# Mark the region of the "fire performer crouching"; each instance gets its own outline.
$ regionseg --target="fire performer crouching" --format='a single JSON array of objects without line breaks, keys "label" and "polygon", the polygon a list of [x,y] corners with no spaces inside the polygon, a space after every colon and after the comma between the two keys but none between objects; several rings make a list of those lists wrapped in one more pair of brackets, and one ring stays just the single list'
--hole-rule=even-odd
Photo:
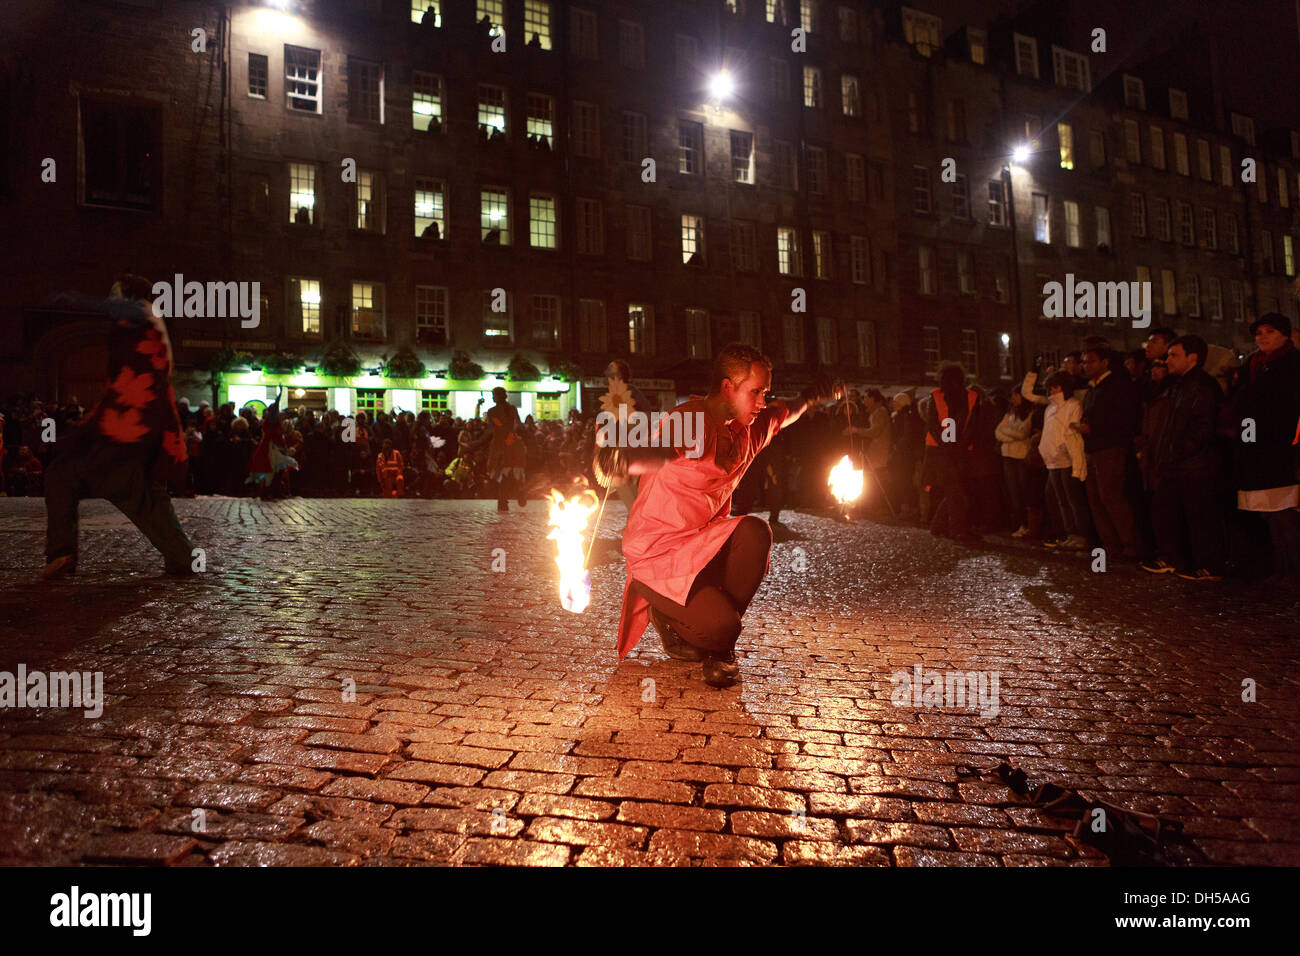
[{"label": "fire performer crouching", "polygon": [[46,472],[45,495],[47,510],[46,580],[75,573],[78,549],[78,505],[86,497],[104,497],[127,516],[164,557],[166,573],[181,576],[192,574],[193,548],[174,512],[165,482],[184,484],[188,455],[170,380],[173,366],[172,348],[164,321],[151,309],[149,281],[139,276],[123,275],[113,285],[110,300],[98,301],[67,295],[57,297],[60,304],[111,317],[109,381],[105,395],[69,436],[59,442],[57,455]]},{"label": "fire performer crouching", "polygon": [[637,645],[648,620],[655,625],[667,654],[679,660],[702,661],[705,681],[714,687],[734,684],[740,675],[733,650],[742,628],[742,617],[766,574],[772,537],[768,524],[754,516],[729,517],[732,494],[752,461],[780,430],[796,422],[810,402],[833,397],[830,383],[819,383],[806,390],[792,405],[777,401],[768,407],[765,399],[771,383],[771,362],[759,350],[734,343],[715,356],[709,396],[679,405],[673,413],[697,416],[695,447],[603,447],[598,450],[593,469],[602,486],[630,474],[644,476],[624,534],[623,549],[628,571],[618,635],[620,661]]}]

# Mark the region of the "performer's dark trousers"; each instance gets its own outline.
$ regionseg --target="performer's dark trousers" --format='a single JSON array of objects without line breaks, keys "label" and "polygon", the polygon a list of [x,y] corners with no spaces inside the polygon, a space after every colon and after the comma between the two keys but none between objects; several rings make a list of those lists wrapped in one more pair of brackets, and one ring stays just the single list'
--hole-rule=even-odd
[{"label": "performer's dark trousers", "polygon": [[696,578],[685,605],[680,605],[657,593],[637,580],[633,586],[655,609],[669,618],[680,637],[708,653],[724,656],[731,652],[741,631],[743,615],[761,583],[767,567],[772,540],[771,530],[765,522],[753,516],[745,516],[738,521],[735,529],[717,554]]},{"label": "performer's dark trousers", "polygon": [[76,555],[78,548],[78,505],[83,498],[106,498],[132,521],[164,557],[166,570],[177,573],[189,572],[192,561],[192,545],[177,519],[164,482],[150,478],[147,460],[135,448],[109,443],[91,443],[58,455],[46,471],[45,492],[47,511],[47,561],[65,555]]}]

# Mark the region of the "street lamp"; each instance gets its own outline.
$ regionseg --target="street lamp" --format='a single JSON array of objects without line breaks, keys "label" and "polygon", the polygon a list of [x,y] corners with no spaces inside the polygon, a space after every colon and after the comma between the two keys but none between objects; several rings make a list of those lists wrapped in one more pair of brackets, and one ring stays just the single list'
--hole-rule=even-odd
[{"label": "street lamp", "polygon": [[1012,159],[1014,163],[1022,165],[1027,161],[1030,155],[1029,147],[1025,145],[1019,145],[1013,149]]},{"label": "street lamp", "polygon": [[719,102],[730,97],[734,91],[735,87],[733,78],[728,70],[722,69],[713,75],[709,82],[710,95],[715,102]]}]

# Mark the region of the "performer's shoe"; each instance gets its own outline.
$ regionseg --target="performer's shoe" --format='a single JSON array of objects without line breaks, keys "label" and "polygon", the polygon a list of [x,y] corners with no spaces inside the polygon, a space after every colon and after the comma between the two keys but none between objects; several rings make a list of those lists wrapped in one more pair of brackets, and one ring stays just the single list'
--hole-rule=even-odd
[{"label": "performer's shoe", "polygon": [[651,606],[650,613],[650,619],[660,637],[663,650],[669,657],[679,660],[694,662],[704,660],[706,655],[703,651],[681,638],[672,627],[667,618]]},{"label": "performer's shoe", "polygon": [[497,511],[500,513],[504,513],[509,512],[509,506],[508,502],[503,501],[499,501],[497,507]]},{"label": "performer's shoe", "polygon": [[711,686],[721,688],[732,686],[739,681],[739,669],[733,654],[728,655],[730,659],[711,655],[704,660],[703,667],[703,674],[705,682]]},{"label": "performer's shoe", "polygon": [[64,555],[52,559],[44,568],[42,576],[46,581],[71,576],[76,572],[76,555]]}]

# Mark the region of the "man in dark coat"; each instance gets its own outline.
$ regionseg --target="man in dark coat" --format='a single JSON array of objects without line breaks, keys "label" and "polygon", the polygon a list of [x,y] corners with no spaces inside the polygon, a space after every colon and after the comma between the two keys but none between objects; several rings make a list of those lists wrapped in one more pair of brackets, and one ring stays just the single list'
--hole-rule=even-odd
[{"label": "man in dark coat", "polygon": [[141,276],[123,275],[114,283],[110,299],[100,302],[64,295],[59,302],[113,319],[109,342],[108,384],[104,397],[65,440],[46,474],[47,534],[45,579],[59,578],[76,572],[78,547],[78,505],[84,497],[105,497],[129,518],[163,555],[167,574],[191,575],[193,548],[173,510],[165,482],[184,484],[188,458],[170,379],[173,366],[172,348],[163,319],[153,312],[149,298],[153,286]]},{"label": "man in dark coat", "polygon": [[[1223,395],[1215,380],[1202,368],[1209,348],[1202,338],[1190,334],[1172,341],[1165,359],[1169,375],[1164,398],[1167,403],[1166,418],[1151,450],[1150,474],[1153,482],[1152,512],[1159,558],[1142,566],[1153,573],[1176,573],[1182,578],[1200,581],[1221,581],[1227,549],[1223,516],[1218,500],[1218,489],[1222,476],[1221,462],[1214,435]],[[1184,532],[1190,547],[1184,547]]]},{"label": "man in dark coat", "polygon": [[1297,439],[1300,435],[1300,356],[1290,339],[1291,324],[1281,313],[1269,313],[1256,320],[1251,329],[1259,349],[1248,358],[1232,401],[1229,421],[1233,430],[1234,474],[1239,510],[1262,513],[1269,526],[1277,574],[1300,576],[1300,482],[1297,478]]},{"label": "man in dark coat", "polygon": [[1130,560],[1140,559],[1142,550],[1136,515],[1127,493],[1134,440],[1140,430],[1141,402],[1137,386],[1124,371],[1115,352],[1095,345],[1084,351],[1084,367],[1090,386],[1084,401],[1081,421],[1070,426],[1083,435],[1087,464],[1086,488],[1094,524],[1104,547],[1113,561],[1121,555]]}]

